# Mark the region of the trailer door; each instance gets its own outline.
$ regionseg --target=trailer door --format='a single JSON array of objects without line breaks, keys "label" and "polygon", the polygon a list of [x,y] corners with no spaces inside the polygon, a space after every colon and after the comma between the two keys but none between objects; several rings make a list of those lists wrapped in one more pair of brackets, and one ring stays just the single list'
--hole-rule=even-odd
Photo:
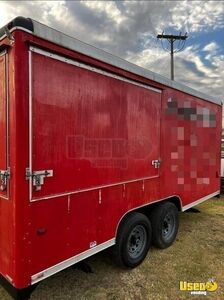
[{"label": "trailer door", "polygon": [[7,80],[7,54],[6,52],[2,52],[1,54],[0,52],[0,146],[0,198],[6,198],[8,197],[9,185],[9,179],[8,156],[8,113]]},{"label": "trailer door", "polygon": [[161,91],[148,85],[137,82],[90,66],[37,48],[32,47],[30,51],[30,164],[29,172],[30,182],[30,200],[43,199],[93,190],[99,188],[159,177],[160,153],[160,124],[161,102]]}]

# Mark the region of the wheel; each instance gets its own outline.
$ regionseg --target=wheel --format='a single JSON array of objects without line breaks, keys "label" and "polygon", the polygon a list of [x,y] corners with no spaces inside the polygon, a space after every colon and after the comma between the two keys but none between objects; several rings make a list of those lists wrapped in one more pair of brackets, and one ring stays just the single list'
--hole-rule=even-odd
[{"label": "wheel", "polygon": [[147,254],[151,243],[151,238],[152,234],[151,229],[151,225],[149,219],[144,215],[140,213],[135,212],[127,216],[122,222],[120,226],[117,234],[116,243],[112,250],[113,257],[116,264],[123,267],[133,268],[137,266],[143,261]]},{"label": "wheel", "polygon": [[178,211],[176,206],[173,203],[169,202],[164,202],[153,209],[150,214],[150,219],[152,227],[152,240],[153,244],[159,248],[163,249],[169,247],[174,241],[176,237],[178,231],[179,223]]}]

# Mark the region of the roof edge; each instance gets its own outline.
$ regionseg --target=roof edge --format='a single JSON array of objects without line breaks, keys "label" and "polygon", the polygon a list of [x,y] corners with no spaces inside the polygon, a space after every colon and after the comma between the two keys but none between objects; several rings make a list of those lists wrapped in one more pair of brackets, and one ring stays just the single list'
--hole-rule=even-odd
[{"label": "roof edge", "polygon": [[6,26],[8,30],[10,30],[15,27],[19,27],[33,32],[34,30],[33,22],[30,18],[26,18],[21,16],[18,16],[1,28],[0,29],[0,38],[5,35],[5,28]]},{"label": "roof edge", "polygon": [[77,39],[59,31],[39,22],[32,19],[19,16],[14,19],[5,26],[1,28],[0,29],[0,38],[5,35],[6,32],[5,27],[6,27],[11,31],[17,28],[27,30],[32,33],[36,36],[49,41],[66,48],[86,55],[103,62],[114,66],[147,79],[152,80],[163,85],[183,92],[187,94],[192,95],[201,99],[205,101],[211,102],[222,106],[222,101],[216,97],[209,95],[194,89],[176,81],[173,81],[166,77],[139,66],[103,50],[101,49],[81,41]]}]

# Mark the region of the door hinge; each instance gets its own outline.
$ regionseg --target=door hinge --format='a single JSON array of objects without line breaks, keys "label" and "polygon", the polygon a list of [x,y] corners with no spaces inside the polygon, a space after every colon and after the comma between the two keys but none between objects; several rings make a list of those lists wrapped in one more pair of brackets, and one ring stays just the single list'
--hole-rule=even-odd
[{"label": "door hinge", "polygon": [[152,166],[156,167],[154,168],[159,168],[161,163],[162,162],[158,159],[156,160],[152,160]]},{"label": "door hinge", "polygon": [[37,191],[41,190],[41,188],[44,183],[44,178],[48,177],[52,177],[53,175],[53,170],[47,170],[33,171],[32,173],[28,167],[26,170],[26,180],[29,180],[31,177],[32,179],[33,186],[35,186],[35,190]]},{"label": "door hinge", "polygon": [[0,170],[0,190],[2,191],[6,190],[7,186],[7,182],[10,178],[10,168],[6,169],[8,170]]}]

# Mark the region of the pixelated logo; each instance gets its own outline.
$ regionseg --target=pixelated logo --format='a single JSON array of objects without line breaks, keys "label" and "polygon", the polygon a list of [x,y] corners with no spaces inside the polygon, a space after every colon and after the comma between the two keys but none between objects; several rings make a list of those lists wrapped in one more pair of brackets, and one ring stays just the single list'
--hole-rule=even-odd
[{"label": "pixelated logo", "polygon": [[210,293],[217,291],[218,287],[218,283],[212,278],[206,282],[196,282],[180,281],[179,284],[179,290],[182,291],[189,292],[191,296],[192,295],[199,295],[206,296]]},{"label": "pixelated logo", "polygon": [[215,112],[214,112],[209,109],[208,108],[199,106],[194,103],[191,103],[191,101],[184,101],[184,103],[180,105],[176,99],[169,98],[167,101],[166,115],[171,117],[173,116],[177,116],[179,120],[191,121],[197,123],[197,127],[207,128],[212,127],[216,127],[216,117]]}]

